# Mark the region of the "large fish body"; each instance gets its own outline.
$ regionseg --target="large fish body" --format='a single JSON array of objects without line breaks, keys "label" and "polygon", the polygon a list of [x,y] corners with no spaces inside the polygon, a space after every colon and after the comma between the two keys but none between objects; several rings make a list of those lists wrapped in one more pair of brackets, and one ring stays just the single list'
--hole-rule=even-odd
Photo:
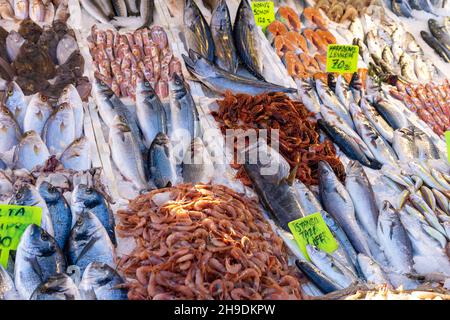
[{"label": "large fish body", "polygon": [[59,190],[54,187],[49,183],[44,181],[40,184],[39,188],[39,192],[46,204],[48,208],[52,223],[54,231],[54,238],[61,250],[64,250],[64,247],[69,235],[72,225],[72,213],[70,208],[66,200]]},{"label": "large fish body", "polygon": [[256,95],[271,92],[276,92],[295,93],[297,90],[293,88],[288,88],[263,81],[249,79],[235,74],[230,73],[217,67],[211,62],[190,50],[189,57],[183,55],[187,69],[193,74],[206,86],[215,92],[224,93],[230,90],[233,94],[244,93],[242,94]]},{"label": "large fish body", "polygon": [[397,108],[393,105],[389,104],[388,101],[380,99],[375,99],[373,104],[376,109],[391,127],[395,130],[403,128],[408,127],[409,122],[404,114]]},{"label": "large fish body", "polygon": [[81,300],[81,296],[79,291],[76,285],[72,279],[67,275],[62,273],[49,277],[48,280],[39,285],[37,289],[33,293],[30,300],[64,300],[62,301],[71,300]]},{"label": "large fish body", "polygon": [[110,237],[112,242],[116,244],[115,233],[115,222],[114,217],[112,212],[108,206],[106,201],[104,197],[94,188],[89,187],[83,184],[78,184],[74,189],[72,193],[72,206],[75,215],[82,214],[83,211],[88,211],[94,214],[100,221]]},{"label": "large fish body", "polygon": [[18,124],[10,110],[4,106],[0,106],[0,153],[4,153],[10,150],[19,143],[21,136],[19,124]]},{"label": "large fish body", "polygon": [[355,208],[351,198],[348,192],[342,184],[337,178],[329,164],[322,161],[319,164],[319,174],[320,184],[319,184],[321,199],[325,209],[333,216],[344,230],[358,253],[363,253],[371,257],[371,253],[366,240],[361,229],[356,220],[355,212]]},{"label": "large fish body", "polygon": [[24,126],[23,128],[24,132],[30,131],[34,131],[41,136],[45,125],[52,113],[53,109],[49,102],[47,97],[37,92],[31,99],[28,105],[25,116],[24,121]]},{"label": "large fish body", "polygon": [[79,287],[83,300],[127,300],[127,290],[119,287],[125,283],[118,273],[110,266],[103,263],[94,262],[89,264],[83,274]]},{"label": "large fish body", "polygon": [[148,161],[148,165],[150,176],[150,178],[153,182],[158,188],[163,188],[176,185],[178,181],[176,165],[171,143],[168,137],[164,133],[159,133],[156,137],[151,146],[149,150]]},{"label": "large fish body", "polygon": [[402,274],[413,273],[413,268],[412,249],[410,240],[400,220],[399,214],[392,206],[389,202],[385,201],[382,208],[380,209],[380,213],[378,221],[378,238],[382,249],[391,266],[395,272]]},{"label": "large fish body", "polygon": [[14,153],[14,164],[15,168],[20,169],[25,169],[31,172],[34,169],[38,166],[43,166],[50,156],[50,154],[47,147],[38,134],[34,131],[29,131],[24,133]]},{"label": "large fish body", "polygon": [[368,119],[377,130],[388,142],[392,143],[394,138],[394,131],[390,125],[384,120],[373,106],[369,104],[369,102],[365,99],[361,99],[360,104],[361,108]]},{"label": "large fish body", "polygon": [[262,46],[258,30],[250,3],[248,0],[241,0],[237,13],[233,29],[233,33],[237,51],[243,64],[250,72],[253,75],[260,80],[264,80],[263,74]]},{"label": "large fish body", "polygon": [[46,123],[43,132],[44,140],[51,154],[62,154],[67,148],[75,139],[75,119],[73,109],[68,103],[64,103],[58,107],[49,118]]},{"label": "large fish body", "polygon": [[30,299],[34,291],[43,281],[47,281],[50,277],[56,274],[66,272],[66,262],[63,254],[56,242],[46,231],[35,225],[29,225],[25,231],[20,240],[16,253],[14,276],[16,288],[20,295],[25,299]]},{"label": "large fish body", "polygon": [[214,43],[209,25],[200,10],[196,4],[194,0],[185,0],[184,15],[184,24],[186,27],[186,33],[188,44],[188,48],[193,50],[199,53],[204,57],[210,61],[214,61],[215,53]]},{"label": "large fish body", "polygon": [[54,231],[52,219],[50,214],[49,209],[45,201],[42,197],[37,189],[33,185],[29,184],[23,184],[17,191],[11,199],[10,198],[9,204],[15,205],[40,207],[42,209],[41,224],[41,228],[45,231],[52,236],[54,236]]},{"label": "large fish body", "polygon": [[215,8],[212,14],[211,21],[211,32],[215,47],[215,62],[217,66],[231,73],[236,73],[239,65],[239,60],[234,41],[232,31],[232,24],[228,7],[225,0],[221,0]]},{"label": "large fish body", "polygon": [[84,119],[84,112],[83,103],[81,98],[77,90],[73,84],[70,84],[65,87],[61,96],[58,100],[58,104],[68,103],[72,108],[74,114],[75,124],[75,138],[79,138],[83,135]]},{"label": "large fish body", "polygon": [[109,140],[113,161],[120,172],[126,179],[134,184],[134,186],[140,190],[146,190],[148,187],[145,177],[145,173],[143,161],[141,153],[135,137],[133,133],[123,117],[117,116],[113,124],[110,128]]},{"label": "large fish body", "polygon": [[65,169],[69,170],[80,171],[88,171],[91,167],[91,158],[90,143],[86,137],[81,137],[77,139],[70,145],[67,148],[62,154],[60,160],[63,165]]},{"label": "large fish body", "polygon": [[149,147],[159,132],[167,133],[167,117],[165,109],[159,98],[151,86],[149,82],[138,79],[136,85],[136,115],[147,146]]},{"label": "large fish body", "polygon": [[4,99],[4,104],[11,112],[19,125],[21,130],[23,130],[24,120],[27,108],[27,104],[25,100],[25,96],[22,90],[16,82],[12,81],[7,86],[6,95]]},{"label": "large fish body", "polygon": [[393,147],[400,161],[406,161],[404,162],[415,161],[414,156],[416,152],[416,148],[414,142],[414,134],[412,130],[408,128],[403,128],[394,132]]},{"label": "large fish body", "polygon": [[96,216],[88,210],[77,216],[77,219],[75,225],[71,231],[69,239],[66,248],[66,254],[69,264],[78,266],[80,269],[80,273],[83,274],[88,265],[93,262],[98,262],[107,264],[112,267],[114,267],[115,260],[114,247],[106,231]]}]

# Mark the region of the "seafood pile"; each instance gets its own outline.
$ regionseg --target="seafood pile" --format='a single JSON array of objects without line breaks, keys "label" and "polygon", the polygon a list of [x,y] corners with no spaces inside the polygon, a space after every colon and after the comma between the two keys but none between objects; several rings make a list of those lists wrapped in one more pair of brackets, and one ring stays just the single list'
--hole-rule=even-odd
[{"label": "seafood pile", "polygon": [[195,77],[211,90],[222,94],[229,90],[234,93],[251,94],[259,94],[269,92],[280,92],[295,93],[295,89],[289,88],[266,82],[264,76],[265,69],[263,63],[261,41],[249,0],[241,0],[233,25],[231,20],[229,10],[225,0],[218,1],[211,18],[211,25],[207,22],[194,0],[189,0],[185,2],[184,13],[184,22],[189,56],[183,55],[186,67]]},{"label": "seafood pile", "polygon": [[154,0],[106,0],[97,1],[91,0],[79,0],[84,9],[94,18],[98,21],[105,24],[109,23],[117,27],[129,27],[134,26],[136,29],[144,27],[148,27],[153,23],[154,5]]},{"label": "seafood pile", "polygon": [[443,27],[436,19],[428,19],[428,27],[431,33],[431,34],[426,31],[421,31],[421,36],[424,41],[446,62],[450,62],[450,35],[449,30],[447,27],[448,22]]},{"label": "seafood pile", "polygon": [[[117,286],[124,282],[115,270],[115,248],[114,218],[104,194],[103,187],[95,185],[96,176],[82,175],[75,179],[69,172],[57,171],[40,175],[37,179],[20,171],[0,171],[1,191],[10,192],[11,196],[7,203],[15,205],[32,205],[42,208],[42,216],[40,226],[30,225],[25,231],[14,254],[10,256],[6,270],[0,265],[1,282],[0,299],[63,300],[95,300],[126,299],[126,290]],[[8,183],[11,190],[6,190]],[[93,184],[88,186],[84,181]],[[73,183],[77,183],[73,188]]]},{"label": "seafood pile", "polygon": [[55,21],[66,22],[69,16],[68,5],[68,0],[0,0],[0,15],[2,19],[15,22],[22,20],[30,19],[36,23],[42,25],[50,25]]},{"label": "seafood pile", "polygon": [[409,18],[413,18],[413,10],[423,11],[434,14],[436,11],[437,13],[439,9],[444,7],[446,1],[438,0],[388,0],[388,5],[393,12],[398,16]]},{"label": "seafood pile", "polygon": [[334,0],[317,0],[314,7],[321,10],[333,21],[341,23],[349,20],[353,20],[355,17],[363,15],[371,4],[378,1],[368,0],[346,0],[342,1]]},{"label": "seafood pile", "polygon": [[299,280],[291,274],[287,264],[287,255],[281,239],[275,235],[265,220],[256,202],[240,195],[224,186],[216,185],[197,185],[193,186],[188,184],[171,188],[156,190],[140,196],[130,203],[127,210],[119,211],[118,233],[125,237],[131,237],[136,240],[137,245],[131,254],[122,258],[118,267],[127,277],[128,298],[141,300],[154,299],[215,299],[219,300],[276,299],[300,299]]},{"label": "seafood pile", "polygon": [[174,56],[172,51],[169,46],[167,35],[163,28],[158,26],[154,26],[149,29],[145,28],[123,34],[110,30],[103,31],[93,26],[89,41],[90,51],[93,58],[96,77],[100,79],[119,97],[129,97],[136,100],[136,87],[138,78],[148,81],[161,99],[167,98],[169,94],[169,86],[168,82],[172,79],[174,72],[182,77],[180,61]]},{"label": "seafood pile", "polygon": [[295,79],[302,79],[314,76],[321,76],[326,70],[326,58],[327,46],[330,44],[336,44],[336,39],[333,35],[327,28],[327,23],[318,10],[313,8],[306,8],[302,13],[301,18],[304,23],[303,27],[300,18],[294,10],[289,7],[280,7],[277,12],[276,17],[277,20],[271,23],[266,30],[266,35],[268,39],[274,47],[278,55],[285,65],[289,74]]},{"label": "seafood pile", "polygon": [[448,102],[450,98],[450,86],[447,79],[441,84],[429,83],[425,85],[403,85],[399,82],[396,88],[392,88],[389,93],[400,101],[410,110],[417,114],[419,118],[428,124],[436,134],[443,137],[446,131],[450,130],[450,106]]},{"label": "seafood pile", "polygon": [[328,140],[320,142],[317,124],[309,118],[312,114],[300,103],[292,100],[282,93],[273,93],[254,96],[226,93],[225,99],[218,101],[219,110],[213,114],[220,125],[223,133],[228,129],[267,129],[270,137],[270,130],[279,130],[280,152],[292,168],[299,167],[295,175],[307,185],[318,185],[317,169],[319,161],[326,161],[331,165],[341,179],[345,178],[344,167],[337,157],[333,144]]},{"label": "seafood pile", "polygon": [[1,60],[0,77],[7,81],[14,80],[20,86],[26,96],[40,92],[54,99],[58,99],[67,85],[72,84],[76,86],[82,98],[86,99],[90,92],[90,85],[88,79],[84,75],[84,59],[81,54],[74,33],[64,22],[56,21],[50,26],[42,28],[28,18],[20,23],[18,31],[13,30],[9,33],[0,27],[0,56]]}]

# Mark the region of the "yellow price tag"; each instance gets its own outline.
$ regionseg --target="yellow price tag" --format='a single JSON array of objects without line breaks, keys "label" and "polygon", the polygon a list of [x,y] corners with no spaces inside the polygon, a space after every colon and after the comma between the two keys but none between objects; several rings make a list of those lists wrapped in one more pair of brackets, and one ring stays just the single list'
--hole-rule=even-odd
[{"label": "yellow price tag", "polygon": [[42,208],[38,207],[7,205],[0,205],[0,248],[1,252],[0,257],[0,263],[6,268],[8,263],[9,251],[12,250],[16,250],[21,237],[25,230],[30,224],[41,225]]},{"label": "yellow price tag", "polygon": [[275,13],[274,2],[270,1],[252,1],[251,4],[252,10],[254,14],[256,25],[261,26],[263,31],[265,31],[266,27],[272,23],[275,19]]},{"label": "yellow price tag", "polygon": [[449,164],[450,162],[450,131],[447,131],[445,134],[447,145],[447,153]]},{"label": "yellow price tag", "polygon": [[309,244],[314,246],[328,253],[331,253],[338,249],[338,244],[325,222],[323,218],[319,212],[291,222],[288,225],[297,243],[307,259],[310,260],[306,250],[306,245]]},{"label": "yellow price tag", "polygon": [[330,44],[327,49],[326,72],[337,73],[353,73],[357,71],[358,68],[359,47],[355,45],[346,45]]}]

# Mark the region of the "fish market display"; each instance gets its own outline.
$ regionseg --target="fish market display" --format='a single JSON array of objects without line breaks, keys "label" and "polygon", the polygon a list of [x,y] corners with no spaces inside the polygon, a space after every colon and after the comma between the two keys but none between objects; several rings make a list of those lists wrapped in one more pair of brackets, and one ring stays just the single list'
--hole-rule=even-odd
[{"label": "fish market display", "polygon": [[[269,226],[264,220],[256,202],[242,196],[222,185],[195,185],[186,185],[158,190],[140,196],[129,204],[128,209],[119,211],[120,222],[117,228],[121,235],[136,238],[138,245],[130,255],[121,259],[119,267],[127,277],[128,298],[141,300],[154,299],[215,299],[219,300],[274,299],[301,299],[298,278],[290,274],[287,264],[287,256],[281,240],[271,230]],[[141,254],[145,249],[146,255]]]},{"label": "fish market display", "polygon": [[55,21],[66,22],[69,16],[68,0],[57,1],[47,0],[48,1],[38,0],[0,0],[0,15],[2,19],[14,22],[21,20],[30,19],[36,23],[42,25],[50,25]]},{"label": "fish market display", "polygon": [[167,35],[163,28],[158,26],[154,26],[150,28],[144,28],[124,34],[120,34],[112,30],[103,31],[94,26],[89,39],[90,51],[93,58],[96,77],[100,79],[119,97],[127,97],[136,98],[136,87],[138,78],[144,79],[149,82],[161,99],[169,97],[169,82],[172,78],[174,73],[181,75],[181,63],[173,54],[168,41]]},{"label": "fish market display", "polygon": [[106,0],[97,1],[89,0],[80,0],[81,4],[88,14],[97,20],[102,23],[109,23],[117,27],[125,27],[134,26],[135,28],[148,27],[152,24],[154,12],[154,0]]},{"label": "fish market display", "polygon": [[358,16],[363,15],[371,4],[377,2],[372,0],[347,0],[343,1],[331,0],[320,0],[316,1],[315,8],[320,9],[325,12],[330,19],[336,22],[340,22],[341,23],[347,20],[351,20]]},{"label": "fish market display", "polygon": [[223,132],[227,129],[268,129],[278,129],[280,140],[280,153],[289,163],[292,169],[298,165],[297,177],[307,185],[318,185],[318,179],[317,171],[319,161],[326,161],[331,165],[341,179],[345,178],[344,167],[336,155],[334,147],[330,141],[320,142],[317,124],[309,119],[311,113],[300,103],[292,100],[282,93],[275,93],[253,96],[240,94],[234,95],[227,93],[224,100],[218,100],[219,110],[213,115],[220,124]]}]

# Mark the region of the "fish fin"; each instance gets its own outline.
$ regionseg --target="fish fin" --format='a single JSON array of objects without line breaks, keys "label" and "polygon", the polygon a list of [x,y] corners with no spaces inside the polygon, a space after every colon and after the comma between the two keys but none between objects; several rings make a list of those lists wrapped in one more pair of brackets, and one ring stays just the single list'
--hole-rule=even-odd
[{"label": "fish fin", "polygon": [[290,173],[288,177],[287,176],[286,181],[291,187],[294,184],[299,167],[299,163],[300,165],[299,161],[294,168]]},{"label": "fish fin", "polygon": [[32,268],[36,274],[38,274],[42,283],[45,280],[43,274],[42,269],[38,262],[36,257],[34,257],[30,259],[27,260],[30,262]]}]

